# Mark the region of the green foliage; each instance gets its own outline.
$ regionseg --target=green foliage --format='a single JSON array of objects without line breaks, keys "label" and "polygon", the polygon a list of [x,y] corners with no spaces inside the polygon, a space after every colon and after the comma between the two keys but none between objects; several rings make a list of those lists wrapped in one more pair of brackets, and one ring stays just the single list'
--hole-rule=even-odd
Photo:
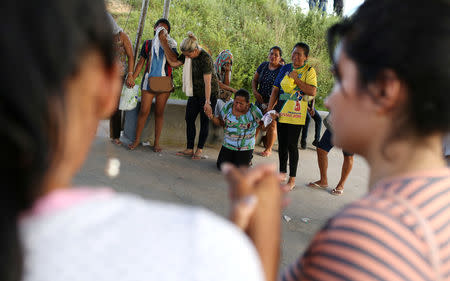
[{"label": "green foliage", "polygon": [[[277,45],[283,49],[283,57],[288,64],[291,60],[290,53],[294,44],[301,41],[310,45],[311,49],[309,61],[316,69],[318,76],[318,88],[317,107],[323,110],[323,101],[330,91],[333,83],[329,70],[330,66],[326,41],[326,30],[340,18],[313,12],[304,14],[299,7],[290,6],[286,0],[171,0],[169,18],[172,26],[171,36],[180,44],[188,31],[193,31],[199,40],[200,45],[211,52],[213,60],[222,49],[230,49],[234,56],[231,87],[251,89],[251,82],[257,67],[267,59],[268,51],[272,46]],[[128,11],[112,11],[119,25],[123,27],[130,37],[133,43],[138,25],[141,5],[141,0],[120,0],[124,4],[131,4],[131,12],[127,26]],[[153,38],[153,23],[162,16],[164,0],[151,1],[147,15],[143,40]],[[174,80],[176,90],[172,97],[185,99],[185,95],[181,91],[181,70],[174,70]]]}]

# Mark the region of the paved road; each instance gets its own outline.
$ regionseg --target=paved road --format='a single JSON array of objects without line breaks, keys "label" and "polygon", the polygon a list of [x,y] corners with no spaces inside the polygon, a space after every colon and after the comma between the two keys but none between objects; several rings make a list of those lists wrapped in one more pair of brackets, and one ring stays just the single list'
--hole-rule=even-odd
[{"label": "paved road", "polygon": [[[131,192],[151,199],[202,206],[209,209],[222,216],[226,216],[228,211],[227,186],[222,176],[215,166],[215,161],[218,154],[218,150],[211,148],[205,148],[205,154],[210,158],[201,160],[194,160],[174,155],[181,147],[167,147],[160,153],[154,153],[150,147],[138,147],[135,151],[130,151],[123,146],[118,146],[111,143],[106,136],[106,123],[102,122],[87,161],[74,180],[75,185],[85,185],[108,186],[120,192]],[[290,205],[282,213],[292,219],[288,222],[283,219],[282,254],[281,266],[285,266],[295,260],[306,248],[316,231],[334,214],[345,205],[363,195],[367,191],[368,173],[368,167],[363,159],[356,155],[353,169],[346,184],[344,194],[338,197],[331,195],[326,191],[307,188],[305,184],[318,178],[319,173],[317,165],[316,152],[310,144],[307,150],[300,150],[300,160],[298,171],[296,189],[289,194],[292,200]],[[329,167],[328,171],[330,188],[338,183],[343,156],[340,150],[334,149],[329,154]],[[121,173],[116,179],[109,179],[104,172],[106,162],[108,157],[118,157],[121,162]],[[255,155],[253,161],[255,165],[265,162],[273,162],[278,163],[278,156],[276,152],[271,157],[265,158]],[[301,218],[310,218],[308,223],[303,222]],[[263,147],[257,147],[255,151],[262,151]]]}]

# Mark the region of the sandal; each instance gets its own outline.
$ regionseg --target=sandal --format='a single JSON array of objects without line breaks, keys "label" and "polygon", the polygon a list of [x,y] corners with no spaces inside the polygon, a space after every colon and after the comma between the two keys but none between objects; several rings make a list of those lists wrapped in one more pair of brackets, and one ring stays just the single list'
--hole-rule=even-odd
[{"label": "sandal", "polygon": [[134,150],[139,144],[140,143],[136,144],[133,143],[128,145],[129,150]]},{"label": "sandal", "polygon": [[186,152],[185,150],[183,151],[179,151],[175,154],[178,156],[185,156],[192,157],[193,155],[193,151],[189,152]]},{"label": "sandal", "polygon": [[207,159],[207,157],[201,154],[199,155],[194,154],[193,156],[192,154],[192,160],[196,160]]},{"label": "sandal", "polygon": [[327,186],[322,186],[320,185],[316,182],[309,182],[311,183],[307,184],[307,188],[308,187],[316,189],[326,189],[329,187]]},{"label": "sandal", "polygon": [[338,196],[342,195],[344,190],[342,189],[337,189],[335,188],[333,189],[329,192],[333,195]]},{"label": "sandal", "polygon": [[112,139],[112,142],[117,145],[121,145],[123,143],[119,140],[121,139]]}]

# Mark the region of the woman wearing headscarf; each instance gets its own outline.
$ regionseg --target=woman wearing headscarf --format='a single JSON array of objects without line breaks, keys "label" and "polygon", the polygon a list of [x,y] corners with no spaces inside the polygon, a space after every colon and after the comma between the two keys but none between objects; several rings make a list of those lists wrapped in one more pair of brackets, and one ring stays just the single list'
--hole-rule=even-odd
[{"label": "woman wearing headscarf", "polygon": [[228,92],[228,95],[231,96],[231,93],[235,93],[237,90],[231,87],[230,88],[232,70],[233,60],[233,55],[230,50],[227,49],[220,52],[216,59],[214,66],[218,77],[219,89],[220,87],[219,99],[223,95],[222,92]]}]

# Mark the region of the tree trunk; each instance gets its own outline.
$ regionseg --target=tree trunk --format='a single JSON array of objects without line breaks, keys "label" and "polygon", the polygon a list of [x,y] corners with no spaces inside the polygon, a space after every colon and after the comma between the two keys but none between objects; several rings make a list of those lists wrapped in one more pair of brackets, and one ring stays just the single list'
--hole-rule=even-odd
[{"label": "tree trunk", "polygon": [[164,0],[164,5],[163,18],[168,19],[169,15],[170,4],[170,0]]},{"label": "tree trunk", "polygon": [[146,15],[147,13],[150,0],[143,0],[142,3],[141,13],[140,16],[138,28],[135,40],[134,49],[135,66],[138,57],[139,49],[140,42],[144,28]]}]

